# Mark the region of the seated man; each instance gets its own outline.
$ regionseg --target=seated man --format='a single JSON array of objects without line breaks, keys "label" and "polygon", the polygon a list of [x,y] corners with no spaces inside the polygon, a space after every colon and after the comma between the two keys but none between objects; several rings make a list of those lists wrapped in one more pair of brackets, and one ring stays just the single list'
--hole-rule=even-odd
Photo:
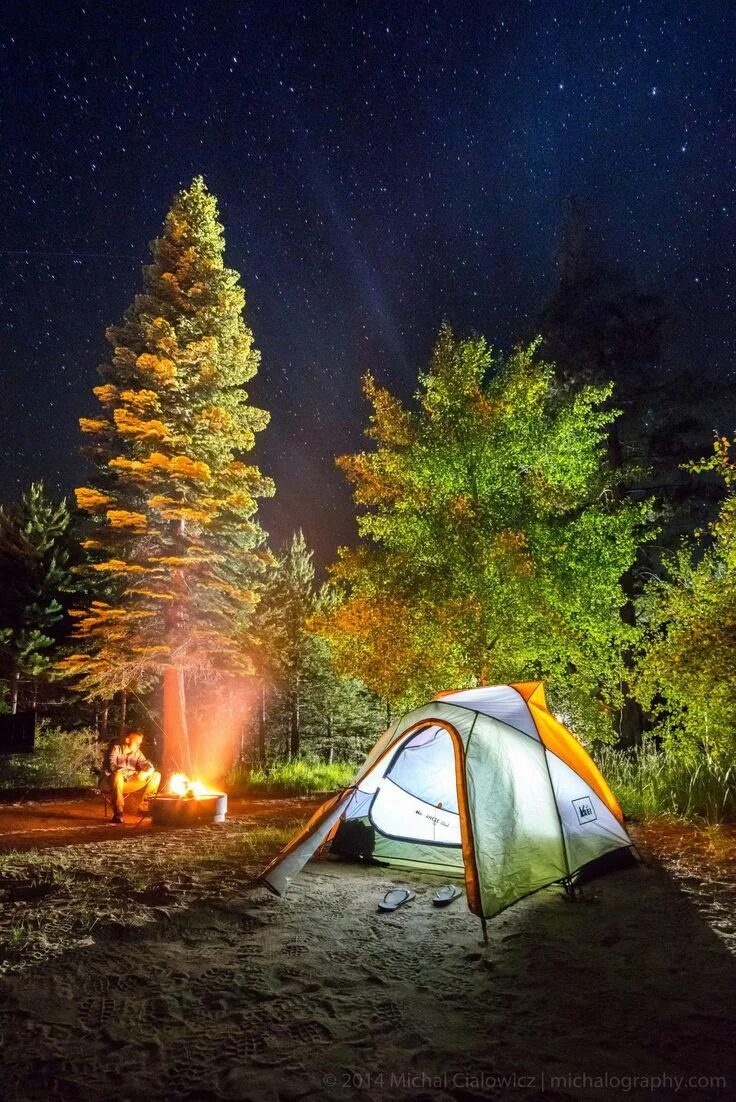
[{"label": "seated man", "polygon": [[111,744],[107,751],[103,768],[105,785],[112,793],[113,814],[112,823],[119,824],[123,823],[124,797],[131,792],[141,790],[143,795],[140,804],[141,813],[147,812],[149,797],[156,795],[162,777],[141,751],[143,736],[140,732],[129,732],[121,742]]}]

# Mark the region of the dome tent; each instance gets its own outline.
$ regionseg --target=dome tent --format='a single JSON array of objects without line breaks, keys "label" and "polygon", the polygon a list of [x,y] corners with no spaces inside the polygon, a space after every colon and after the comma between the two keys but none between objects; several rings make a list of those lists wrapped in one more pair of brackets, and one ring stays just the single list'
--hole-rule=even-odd
[{"label": "dome tent", "polygon": [[381,736],[352,784],[326,802],[258,878],[266,887],[280,895],[313,854],[337,835],[342,825],[361,821],[370,837],[370,853],[382,863],[464,877],[469,909],[484,922],[527,895],[557,882],[569,887],[582,868],[611,851],[632,846],[619,805],[603,777],[581,744],[547,709],[543,686],[539,681],[448,692],[405,715]]}]

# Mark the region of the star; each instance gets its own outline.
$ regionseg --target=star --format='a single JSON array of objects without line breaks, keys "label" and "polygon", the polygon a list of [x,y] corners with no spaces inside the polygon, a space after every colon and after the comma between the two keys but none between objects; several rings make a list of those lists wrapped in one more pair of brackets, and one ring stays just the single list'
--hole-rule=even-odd
[{"label": "star", "polygon": [[461,332],[481,332],[502,349],[533,333],[558,274],[555,257],[567,196],[585,200],[603,259],[630,270],[641,287],[662,295],[681,328],[664,351],[668,362],[725,379],[736,334],[734,263],[728,233],[733,186],[726,153],[732,140],[727,91],[736,80],[721,4],[700,5],[697,19],[679,27],[644,10],[575,0],[562,6],[542,5],[532,21],[522,5],[502,4],[480,23],[462,10],[445,20],[433,0],[418,0],[409,21],[387,6],[348,4],[330,21],[322,5],[303,4],[289,21],[277,5],[262,5],[249,23],[249,5],[165,5],[134,21],[123,5],[66,5],[63,27],[55,25],[42,5],[18,5],[0,45],[0,78],[7,119],[3,140],[6,230],[0,253],[0,363],[4,363],[0,501],[35,477],[68,492],[86,471],[76,419],[88,413],[98,365],[109,355],[104,329],[118,322],[141,287],[140,269],[175,191],[201,172],[219,198],[230,266],[242,274],[247,318],[262,358],[251,392],[273,421],[259,437],[256,462],[277,479],[277,495],[264,505],[263,520],[277,544],[303,525],[323,565],[354,535],[353,510],[334,455],[361,449],[366,415],[360,378],[367,369],[408,398],[444,316]]}]

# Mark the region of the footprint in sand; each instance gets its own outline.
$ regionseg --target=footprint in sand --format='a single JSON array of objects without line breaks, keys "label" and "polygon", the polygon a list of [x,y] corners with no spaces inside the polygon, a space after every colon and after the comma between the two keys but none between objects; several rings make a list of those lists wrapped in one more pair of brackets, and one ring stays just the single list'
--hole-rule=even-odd
[{"label": "footprint in sand", "polygon": [[255,1027],[241,1029],[228,1035],[222,1047],[223,1055],[229,1060],[236,1061],[251,1058],[260,1054],[266,1050],[266,1040],[263,1030]]},{"label": "footprint in sand", "polygon": [[289,956],[294,957],[303,955],[309,951],[309,947],[306,945],[298,943],[293,943],[285,946],[282,950],[285,956]]},{"label": "footprint in sand", "polygon": [[391,1000],[383,1000],[369,1005],[367,1015],[373,1029],[380,1031],[392,1031],[403,1024],[403,1015],[399,1006]]},{"label": "footprint in sand", "polygon": [[299,1043],[306,1044],[317,1044],[326,1043],[332,1040],[332,1036],[328,1028],[321,1022],[314,1020],[297,1023],[289,1028],[290,1037]]}]

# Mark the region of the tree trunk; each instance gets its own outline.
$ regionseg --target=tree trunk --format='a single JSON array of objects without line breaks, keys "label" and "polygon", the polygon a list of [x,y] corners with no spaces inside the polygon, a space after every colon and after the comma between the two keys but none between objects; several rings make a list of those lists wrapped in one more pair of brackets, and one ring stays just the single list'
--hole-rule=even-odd
[{"label": "tree trunk", "polygon": [[266,744],[267,722],[267,693],[266,682],[262,678],[260,689],[260,710],[258,726],[256,755],[258,763],[265,768],[267,756]]},{"label": "tree trunk", "polygon": [[[229,769],[232,769],[239,757],[239,753],[242,742],[241,736],[243,725],[242,714],[238,725],[234,719],[235,712],[233,694],[232,689],[230,690],[228,703],[228,721],[231,734],[231,744]],[[199,745],[202,746],[202,739],[200,736]]]},{"label": "tree trunk", "polygon": [[328,760],[329,764],[332,764],[334,759],[334,734],[332,720],[332,715],[328,712],[327,719],[328,754]]},{"label": "tree trunk", "polygon": [[623,748],[628,748],[640,746],[642,742],[644,726],[644,713],[638,702],[629,695],[629,684],[623,683],[624,698],[619,716],[618,728],[619,746]]},{"label": "tree trunk", "polygon": [[298,756],[300,751],[300,685],[299,676],[297,675],[291,697],[290,733],[289,746],[289,759],[292,760]]},{"label": "tree trunk", "polygon": [[167,667],[164,672],[163,685],[163,721],[164,737],[163,760],[162,764],[164,776],[168,778],[172,773],[183,772],[189,776],[191,772],[191,759],[186,712],[186,702],[184,678],[184,671],[174,667]]},{"label": "tree trunk", "polygon": [[[165,780],[176,772],[182,772],[191,777],[192,764],[186,710],[184,671],[180,666],[168,666],[164,668],[163,685],[163,739],[162,770]],[[184,607],[182,600],[186,592],[186,582],[182,569],[174,571],[172,587],[176,596],[171,602],[168,610],[166,628],[166,641],[171,653],[176,653],[186,630]],[[183,553],[186,543],[186,528],[184,519],[172,521],[171,531],[174,545]]]},{"label": "tree trunk", "polygon": [[[618,721],[619,746],[629,748],[641,745],[645,726],[645,715],[638,701],[634,699],[631,693],[628,677],[633,671],[635,663],[634,657],[630,652],[623,655],[624,677],[621,684],[623,699]],[[620,611],[622,621],[632,626],[636,626],[636,610],[634,602],[635,584],[633,573],[630,569],[621,579],[622,587],[628,599]]]},{"label": "tree trunk", "polygon": [[119,730],[120,737],[123,738],[126,733],[127,705],[127,690],[121,690],[120,697]]},{"label": "tree trunk", "polygon": [[[638,702],[632,697],[628,677],[633,671],[635,663],[633,654],[627,653],[623,655],[624,678],[621,684],[623,701],[618,721],[619,744],[623,747],[633,747],[641,745],[645,723],[644,713]],[[618,479],[613,489],[613,498],[621,501],[627,492],[622,479],[624,455],[619,425],[615,423],[612,427],[608,441],[608,455],[611,466],[617,473]],[[627,600],[620,610],[621,620],[628,625],[636,626],[637,620],[635,601],[636,591],[636,583],[633,569],[629,569],[621,578],[621,585]]]},{"label": "tree trunk", "polygon": [[18,669],[14,669],[12,673],[11,682],[11,714],[17,714],[20,679],[20,672]]},{"label": "tree trunk", "polygon": [[98,714],[97,726],[99,739],[106,742],[108,738],[108,722],[109,704],[105,704]]},{"label": "tree trunk", "polygon": [[391,703],[387,697],[385,701],[386,709],[386,724],[387,728],[390,727],[392,714],[391,709]]}]

